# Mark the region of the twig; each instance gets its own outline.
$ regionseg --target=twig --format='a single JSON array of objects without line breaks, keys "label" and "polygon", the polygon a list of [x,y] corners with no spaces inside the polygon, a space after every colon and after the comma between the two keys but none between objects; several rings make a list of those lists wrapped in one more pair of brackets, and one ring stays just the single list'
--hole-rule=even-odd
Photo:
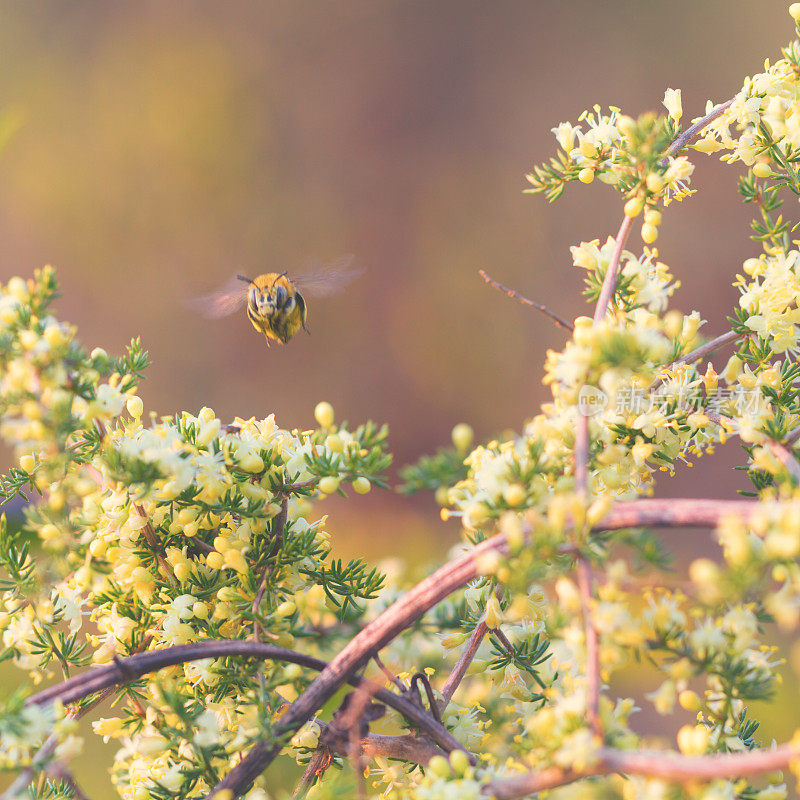
[{"label": "twig", "polygon": [[507,653],[513,657],[515,652],[512,644],[503,631],[499,627],[491,629],[491,633],[495,636]]},{"label": "twig", "polygon": [[[363,753],[360,744],[366,711],[374,694],[371,686],[363,685],[349,695],[350,701],[340,720],[347,732],[349,758],[357,780],[359,800],[366,800],[366,788],[364,780],[364,772],[365,764],[363,758]],[[368,727],[363,733],[368,733]]]},{"label": "twig", "polygon": [[615,244],[596,305],[593,317],[595,326],[604,319],[616,288],[619,266],[623,249],[633,222],[633,218],[626,215],[621,224],[615,240]]},{"label": "twig", "polygon": [[507,287],[495,280],[482,269],[478,272],[489,285],[524,304],[544,314],[554,321],[556,325],[570,331],[574,331],[574,326],[570,323],[543,305],[528,299],[514,290]]},{"label": "twig", "polygon": [[[800,484],[800,464],[795,456],[780,442],[768,436],[762,444],[778,459],[789,474],[799,486]],[[723,419],[733,423],[733,429],[736,434],[740,433],[736,419],[712,412],[707,411],[705,413],[711,420],[717,424],[722,424]]]},{"label": "twig", "polygon": [[[273,544],[267,557],[261,581],[253,601],[251,609],[254,616],[258,613],[261,601],[266,590],[267,584],[272,571],[270,560],[281,548],[283,540],[283,536],[288,515],[288,497],[283,495],[280,509],[273,522]],[[260,626],[257,620],[254,620],[254,629],[253,638],[258,642],[261,637]]]},{"label": "twig", "polygon": [[584,620],[586,655],[587,705],[587,716],[595,732],[602,736],[602,731],[599,713],[600,680],[599,669],[599,654],[598,633],[592,619],[592,610],[591,606],[593,595],[591,566],[585,557],[579,557],[576,564],[577,578]]},{"label": "twig", "polygon": [[[740,335],[733,331],[729,331],[714,338],[692,351],[677,358],[668,365],[660,369],[671,370],[680,365],[685,364],[690,364],[705,357],[711,353],[727,344],[740,338]],[[665,377],[659,377],[651,383],[648,389],[651,394],[665,383]]]},{"label": "twig", "polygon": [[682,150],[685,145],[709,124],[724,113],[732,104],[736,98],[731,99],[715,107],[711,112],[700,119],[675,138],[665,152],[664,156],[670,156]]},{"label": "twig", "polygon": [[453,695],[463,679],[488,630],[484,613],[469,638],[459,658],[450,673],[441,691],[442,699],[439,705],[440,715],[444,712]]},{"label": "twig", "polygon": [[702,359],[711,353],[731,342],[735,341],[744,336],[734,331],[729,331],[712,339],[690,352],[676,358],[669,366],[669,368],[682,364],[688,364],[698,360]]},{"label": "twig", "polygon": [[496,800],[515,800],[542,792],[546,790],[569,784],[591,775],[604,774],[605,770],[600,765],[582,771],[568,770],[557,767],[552,767],[512,777],[494,780],[483,790],[484,794]]},{"label": "twig", "polygon": [[377,653],[373,654],[372,659],[392,684],[401,691],[405,691],[405,687],[399,679],[383,662]]},{"label": "twig", "polygon": [[[275,731],[275,742],[259,742],[206,797],[210,798],[225,790],[230,790],[235,797],[244,791],[283,749],[282,737],[292,734],[346,682],[358,667],[431,608],[478,576],[480,559],[487,552],[496,551],[506,554],[508,550],[505,534],[500,533],[482,542],[469,551],[444,565],[406,593],[354,637],[305,690],[281,719]],[[743,500],[652,500],[646,499],[617,504],[596,527],[598,531],[651,525],[660,527],[715,526],[722,515],[738,513],[747,518],[754,514],[760,503]]]},{"label": "twig", "polygon": [[332,762],[331,750],[325,745],[321,745],[313,754],[291,796],[291,800],[298,800],[305,797],[315,778],[324,774]]},{"label": "twig", "polygon": [[409,688],[416,692],[421,704],[422,702],[422,693],[419,689],[419,684],[421,684],[425,693],[429,708],[431,713],[437,721],[441,722],[441,717],[439,713],[439,706],[434,696],[432,687],[428,678],[423,672],[417,672],[412,676]]},{"label": "twig", "polygon": [[[617,282],[617,277],[622,251],[632,224],[633,218],[625,216],[617,235],[613,252],[603,282],[596,306],[592,323],[596,325],[604,319],[615,290]],[[587,415],[578,413],[576,432],[574,446],[574,472],[576,493],[588,503],[588,467],[589,445],[589,419]]]},{"label": "twig", "polygon": [[784,437],[783,442],[786,444],[791,445],[795,443],[800,437],[800,425],[792,430]]}]

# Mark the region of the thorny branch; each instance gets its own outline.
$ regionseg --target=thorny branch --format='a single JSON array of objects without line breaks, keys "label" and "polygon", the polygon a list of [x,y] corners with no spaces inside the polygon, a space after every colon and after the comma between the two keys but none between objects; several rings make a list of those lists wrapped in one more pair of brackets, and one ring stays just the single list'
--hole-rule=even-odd
[{"label": "thorny branch", "polygon": [[570,323],[543,305],[528,299],[514,290],[507,287],[497,281],[481,269],[479,273],[489,285],[524,304],[544,314],[554,321],[556,325],[570,331],[574,331],[574,326]]},{"label": "thorny branch", "polygon": [[464,648],[441,690],[442,700],[439,706],[439,713],[442,714],[449,703],[453,695],[463,679],[479,648],[488,630],[485,611],[466,643]]},{"label": "thorny branch", "polygon": [[[285,528],[288,516],[288,496],[284,494],[282,498],[280,510],[273,520],[272,528],[273,544],[267,559],[262,578],[251,607],[252,613],[257,614],[272,571],[272,565],[270,561],[279,551],[282,545]],[[256,619],[254,623],[253,639],[260,642],[261,636],[260,625]]]}]

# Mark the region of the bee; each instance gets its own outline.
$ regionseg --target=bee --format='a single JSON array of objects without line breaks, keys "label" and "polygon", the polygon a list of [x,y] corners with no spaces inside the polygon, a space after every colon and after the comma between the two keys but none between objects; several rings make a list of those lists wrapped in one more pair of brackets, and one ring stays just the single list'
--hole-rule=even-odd
[{"label": "bee", "polygon": [[[308,332],[307,322],[308,312],[305,296],[323,296],[340,290],[363,271],[351,268],[352,256],[348,256],[328,265],[313,264],[306,271],[290,277],[287,271],[266,273],[251,278],[238,274],[217,291],[207,296],[195,299],[192,304],[208,317],[217,318],[232,314],[245,304],[247,316],[254,328],[265,336],[268,347],[273,341],[284,345],[302,328]],[[247,289],[242,288],[241,283],[247,284]]]}]

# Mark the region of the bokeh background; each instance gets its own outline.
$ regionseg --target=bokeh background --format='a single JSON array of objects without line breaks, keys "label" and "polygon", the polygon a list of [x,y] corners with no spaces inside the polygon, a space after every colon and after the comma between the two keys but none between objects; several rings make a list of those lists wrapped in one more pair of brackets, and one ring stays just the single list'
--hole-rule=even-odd
[{"label": "bokeh background", "polygon": [[[552,323],[487,287],[476,273],[480,268],[569,318],[584,312],[581,275],[571,264],[568,246],[616,231],[621,202],[606,186],[572,186],[557,205],[523,194],[525,171],[555,152],[551,128],[596,103],[618,105],[628,114],[659,108],[666,87],[681,88],[687,118],[703,113],[706,99],[725,100],[793,35],[785,0],[487,0],[291,2],[116,2],[111,0],[23,3],[0,1],[0,106],[18,112],[22,126],[0,158],[0,280],[50,262],[57,266],[63,291],[58,313],[79,325],[82,341],[115,353],[140,334],[154,360],[142,391],[147,408],[164,413],[210,405],[224,418],[275,413],[282,427],[310,427],[315,402],[329,400],[341,419],[387,421],[397,466],[447,443],[453,424],[468,420],[481,438],[522,423],[547,395],[540,381],[545,350],[564,341]],[[697,155],[696,197],[668,210],[657,247],[683,284],[675,306],[702,310],[710,334],[722,332],[736,296],[729,283],[744,258],[758,251],[748,237],[749,213],[735,194],[737,170]],[[338,296],[310,302],[310,337],[301,333],[287,346],[268,349],[242,314],[219,322],[202,319],[184,301],[210,291],[233,274],[292,269],[310,258],[331,260],[353,252],[365,274]],[[406,557],[420,563],[441,555],[458,537],[458,527],[440,523],[433,500],[374,491],[368,496],[327,503],[339,553]],[[733,442],[715,456],[659,485],[660,494],[730,494],[743,482],[729,471],[742,457]],[[786,713],[766,720],[765,735],[786,736],[799,709],[793,682],[781,704]]]}]

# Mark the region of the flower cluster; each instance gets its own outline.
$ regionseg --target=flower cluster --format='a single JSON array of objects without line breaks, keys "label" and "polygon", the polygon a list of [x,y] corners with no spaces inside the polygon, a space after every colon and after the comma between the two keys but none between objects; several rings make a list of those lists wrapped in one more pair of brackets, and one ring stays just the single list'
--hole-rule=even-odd
[{"label": "flower cluster", "polygon": [[[7,496],[30,485],[43,497],[29,508],[23,529],[0,525],[0,564],[9,577],[2,585],[0,628],[6,657],[38,681],[71,669],[149,650],[216,639],[253,637],[289,648],[299,638],[324,656],[327,636],[311,633],[355,624],[383,584],[383,575],[357,559],[345,564],[331,558],[324,516],[314,517],[313,501],[351,486],[361,494],[384,482],[386,430],[370,424],[351,430],[335,424],[333,409],[325,402],[315,409],[319,427],[306,431],[280,429],[272,416],[222,422],[210,408],[147,421],[135,390],[148,359],[135,342],[124,359],[112,359],[99,349],[87,354],[76,342],[74,330],[45,311],[56,290],[53,270],[48,268],[27,283],[16,277],[0,289],[1,324],[0,433],[14,448],[19,464],[4,481]],[[115,766],[116,786],[124,798],[158,797],[161,791],[199,797],[214,786],[209,776],[224,775],[234,754],[264,733],[306,678],[297,667],[278,665],[266,669],[218,658],[187,662],[150,683],[120,715],[95,721],[96,733],[123,742]],[[4,736],[10,753],[41,744],[41,724],[34,724],[38,707],[26,707],[18,713],[32,719],[18,726],[20,742]],[[29,536],[35,536],[42,550],[33,557]],[[8,756],[18,766],[23,758]]]}]

